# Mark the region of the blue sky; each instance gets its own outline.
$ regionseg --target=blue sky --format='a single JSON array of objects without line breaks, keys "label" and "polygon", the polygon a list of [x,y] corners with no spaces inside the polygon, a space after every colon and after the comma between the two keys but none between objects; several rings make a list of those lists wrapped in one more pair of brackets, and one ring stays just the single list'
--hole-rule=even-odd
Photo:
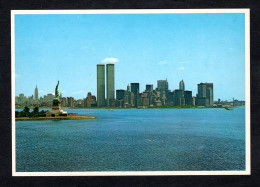
[{"label": "blue sky", "polygon": [[145,84],[153,84],[155,89],[158,80],[167,79],[171,90],[178,89],[180,80],[184,80],[186,90],[191,90],[194,97],[197,92],[197,84],[201,82],[214,82],[214,99],[231,100],[233,97],[240,100],[245,98],[245,18],[243,13],[220,13],[216,14],[210,13],[201,13],[199,14],[114,14],[110,15],[100,14],[92,15],[88,14],[84,15],[15,15],[15,96],[22,92],[27,96],[33,95],[35,86],[37,85],[40,97],[49,93],[53,93],[58,80],[60,81],[59,89],[64,97],[72,96],[77,99],[86,97],[88,91],[96,96],[96,65],[100,63],[115,62],[115,89],[126,89],[127,84],[134,82],[139,82],[141,92],[145,89]]}]

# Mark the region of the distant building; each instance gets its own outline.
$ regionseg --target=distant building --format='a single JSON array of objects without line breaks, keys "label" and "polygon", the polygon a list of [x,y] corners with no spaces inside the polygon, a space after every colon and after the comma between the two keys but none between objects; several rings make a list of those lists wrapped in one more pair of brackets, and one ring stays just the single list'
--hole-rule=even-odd
[{"label": "distant building", "polygon": [[51,103],[52,103],[52,102],[54,98],[54,94],[50,93],[46,95],[44,95],[44,99],[43,97],[44,102]]},{"label": "distant building", "polygon": [[157,80],[157,90],[160,91],[165,91],[165,93],[168,89],[168,83],[167,79],[165,80]]},{"label": "distant building", "polygon": [[74,100],[74,107],[84,107],[84,100],[82,99],[77,99],[79,100]]},{"label": "distant building", "polygon": [[134,106],[134,94],[135,93],[131,92],[131,89],[128,83],[127,89],[127,91],[126,89],[124,96],[125,94],[124,99],[124,107],[129,108]]},{"label": "distant building", "polygon": [[174,92],[174,105],[178,106],[181,105],[185,105],[184,91],[179,89],[176,89]]},{"label": "distant building", "polygon": [[37,84],[34,92],[34,100],[37,101],[38,101],[38,91]]},{"label": "distant building", "polygon": [[202,83],[198,84],[198,96],[197,98],[198,102],[198,106],[202,106],[209,107],[213,106],[213,83]]},{"label": "distant building", "polygon": [[166,105],[169,106],[174,106],[174,90],[173,92],[169,91],[167,93],[167,98]]},{"label": "distant building", "polygon": [[186,91],[188,90],[184,91],[184,93],[185,105],[193,105],[192,91]]},{"label": "distant building", "polygon": [[153,85],[151,84],[146,84],[146,90],[144,91],[148,92],[152,92],[153,90]]},{"label": "distant building", "polygon": [[97,67],[97,106],[100,107],[104,107],[105,105],[105,65],[103,64],[98,64]]},{"label": "distant building", "polygon": [[136,108],[137,106],[137,99],[139,92],[139,83],[131,83],[131,91],[134,95],[134,102],[133,103]]},{"label": "distant building", "polygon": [[112,102],[114,103],[115,97],[115,87],[114,70],[114,64],[107,64],[106,67],[106,79],[107,85],[106,83],[107,93],[107,106],[109,107],[113,106],[112,105],[111,101]]},{"label": "distant building", "polygon": [[29,103],[33,103],[33,95],[28,97],[28,101]]},{"label": "distant building", "polygon": [[61,107],[66,107],[67,106],[66,97],[60,97],[61,103]]},{"label": "distant building", "polygon": [[192,99],[193,103],[192,103],[194,106],[197,105],[197,100],[195,96],[193,96]]},{"label": "distant building", "polygon": [[88,94],[84,101],[84,107],[96,107],[97,106],[96,97],[95,96],[90,93],[92,92],[88,92]]},{"label": "distant building", "polygon": [[150,105],[149,98],[149,92],[144,92],[141,94],[142,100],[142,106],[149,106]]},{"label": "distant building", "polygon": [[179,84],[179,90],[183,90],[184,92],[185,88],[184,81],[182,79]]},{"label": "distant building", "polygon": [[70,108],[74,107],[74,98],[72,97],[68,97],[67,99],[68,103],[68,107],[72,107]]},{"label": "distant building", "polygon": [[22,92],[20,95],[19,93],[18,102],[20,104],[21,104],[25,103],[27,99]]},{"label": "distant building", "polygon": [[117,90],[116,91],[116,98],[117,100],[121,100],[122,99],[123,101],[125,94],[125,90],[121,89]]},{"label": "distant building", "polygon": [[122,89],[118,89],[120,90],[116,90],[116,99],[117,101],[116,106],[119,107],[124,107],[125,103],[125,96],[127,91]]},{"label": "distant building", "polygon": [[127,91],[131,91],[131,88],[129,84],[127,86]]}]

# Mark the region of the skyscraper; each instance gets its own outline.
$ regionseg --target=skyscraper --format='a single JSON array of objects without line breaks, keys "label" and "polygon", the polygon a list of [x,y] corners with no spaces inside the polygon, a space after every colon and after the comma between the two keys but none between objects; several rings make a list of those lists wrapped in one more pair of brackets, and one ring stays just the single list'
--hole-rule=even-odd
[{"label": "skyscraper", "polygon": [[165,80],[157,80],[157,90],[160,91],[165,91],[165,93],[168,89],[168,83],[167,79]]},{"label": "skyscraper", "polygon": [[181,105],[185,105],[184,92],[183,90],[177,89],[174,91],[174,105],[179,105],[177,106]]},{"label": "skyscraper", "polygon": [[151,84],[146,84],[146,92],[152,92],[153,90],[153,85]]},{"label": "skyscraper", "polygon": [[105,65],[103,64],[97,64],[97,106],[100,107],[104,107],[105,105]]},{"label": "skyscraper", "polygon": [[114,77],[114,64],[107,64],[106,67],[106,81],[107,85],[106,83],[107,93],[107,106],[110,107],[111,105],[111,101],[112,103],[114,99],[115,101],[115,89],[114,82],[115,84]]},{"label": "skyscraper", "polygon": [[134,105],[136,108],[137,104],[137,96],[139,93],[139,83],[131,83],[131,91],[134,95]]},{"label": "skyscraper", "polygon": [[209,107],[213,105],[213,83],[202,83],[198,84],[198,105],[200,106],[204,106]]},{"label": "skyscraper", "polygon": [[123,100],[125,95],[125,93],[126,91],[122,89],[118,89],[120,90],[116,90],[116,99],[119,100]]},{"label": "skyscraper", "polygon": [[185,88],[184,81],[182,79],[179,84],[179,90],[183,90],[184,92]]},{"label": "skyscraper", "polygon": [[192,91],[186,91],[188,90],[184,91],[184,93],[185,105],[192,105],[193,104],[192,95]]},{"label": "skyscraper", "polygon": [[38,91],[37,84],[34,92],[34,100],[37,101],[38,101]]}]

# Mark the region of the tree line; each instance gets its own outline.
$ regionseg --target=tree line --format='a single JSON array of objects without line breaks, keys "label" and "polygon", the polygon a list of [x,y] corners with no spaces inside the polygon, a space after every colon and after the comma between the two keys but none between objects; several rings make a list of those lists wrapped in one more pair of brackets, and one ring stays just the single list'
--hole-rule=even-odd
[{"label": "tree line", "polygon": [[39,107],[35,107],[31,113],[30,110],[26,105],[23,110],[19,112],[20,111],[15,111],[15,117],[46,117],[46,112],[48,112],[43,110],[39,111]]}]

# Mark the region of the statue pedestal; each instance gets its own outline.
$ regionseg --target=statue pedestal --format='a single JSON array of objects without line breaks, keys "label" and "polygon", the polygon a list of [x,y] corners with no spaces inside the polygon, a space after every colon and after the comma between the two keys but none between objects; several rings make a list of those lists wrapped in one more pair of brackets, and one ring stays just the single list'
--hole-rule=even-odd
[{"label": "statue pedestal", "polygon": [[61,110],[61,106],[60,101],[59,99],[54,99],[53,102],[52,110],[51,111],[46,113],[46,117],[53,117],[64,116],[68,116],[68,113],[65,111]]},{"label": "statue pedestal", "polygon": [[59,99],[54,99],[53,102],[52,111],[60,111],[61,110],[61,106],[60,101]]}]

